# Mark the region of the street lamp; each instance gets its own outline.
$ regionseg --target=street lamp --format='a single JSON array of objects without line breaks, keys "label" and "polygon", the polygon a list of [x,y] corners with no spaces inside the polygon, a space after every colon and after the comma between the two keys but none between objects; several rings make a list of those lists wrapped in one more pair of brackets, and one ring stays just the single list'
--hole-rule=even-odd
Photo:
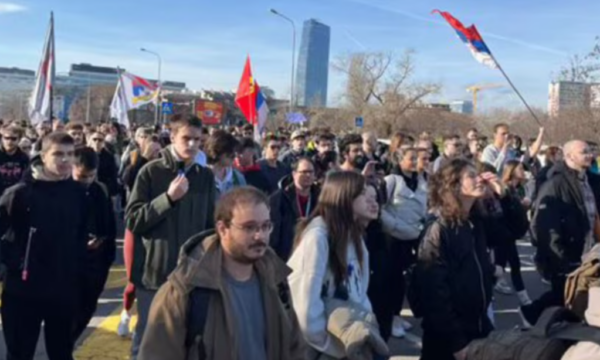
[{"label": "street lamp", "polygon": [[294,21],[290,18],[280,13],[274,9],[270,9],[270,12],[275,15],[278,16],[287,21],[292,25],[293,32],[292,47],[292,64],[291,85],[290,108],[290,113],[294,112],[295,100],[295,62],[296,40],[296,27]]},{"label": "street lamp", "polygon": [[160,101],[161,91],[161,73],[162,61],[161,57],[158,53],[148,50],[144,48],[141,48],[140,51],[148,53],[153,55],[157,57],[158,61],[158,91],[156,103],[155,118],[155,124],[158,125],[159,123]]}]

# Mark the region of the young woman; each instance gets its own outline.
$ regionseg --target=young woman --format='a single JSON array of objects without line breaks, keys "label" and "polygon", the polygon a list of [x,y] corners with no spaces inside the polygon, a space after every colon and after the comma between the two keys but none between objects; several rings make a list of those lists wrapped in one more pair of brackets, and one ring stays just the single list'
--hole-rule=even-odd
[{"label": "young woman", "polygon": [[313,352],[327,355],[339,360],[346,357],[345,351],[327,330],[328,317],[326,309],[326,301],[333,298],[346,301],[372,313],[372,307],[367,294],[369,283],[369,256],[363,240],[363,234],[367,223],[377,218],[378,210],[374,194],[370,195],[363,176],[353,172],[334,172],[327,177],[320,195],[318,204],[310,216],[299,224],[295,241],[296,248],[288,262],[293,271],[288,279],[295,310],[301,328],[308,344]]},{"label": "young woman", "polygon": [[492,296],[493,270],[486,247],[485,233],[481,223],[475,219],[471,219],[471,212],[476,201],[484,197],[489,189],[499,190],[501,186],[497,178],[491,174],[478,175],[476,169],[469,161],[462,159],[453,159],[429,179],[429,206],[436,216],[428,222],[424,235],[421,239],[417,262],[414,272],[411,286],[418,301],[422,318],[423,337],[422,360],[464,360],[466,356],[466,348],[470,341],[487,336],[493,327],[487,313]]}]

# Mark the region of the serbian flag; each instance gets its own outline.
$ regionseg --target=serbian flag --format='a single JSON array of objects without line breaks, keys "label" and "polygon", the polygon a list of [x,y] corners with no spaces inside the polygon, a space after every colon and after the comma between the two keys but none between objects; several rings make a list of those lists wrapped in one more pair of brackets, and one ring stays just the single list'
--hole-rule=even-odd
[{"label": "serbian flag", "polygon": [[48,30],[38,71],[35,85],[29,103],[29,112],[31,123],[34,124],[52,119],[52,95],[55,78],[55,50],[54,21],[53,14],[51,14],[50,24]]},{"label": "serbian flag", "polygon": [[255,138],[259,139],[264,130],[268,114],[268,109],[266,99],[262,93],[258,84],[252,74],[250,57],[248,55],[242,76],[238,87],[235,102],[250,124],[254,125],[255,133]]},{"label": "serbian flag", "polygon": [[460,21],[453,17],[450,13],[437,10],[433,10],[433,14],[438,13],[445,18],[448,23],[454,28],[460,38],[469,49],[477,61],[492,69],[497,69],[498,65],[474,24],[467,28]]}]

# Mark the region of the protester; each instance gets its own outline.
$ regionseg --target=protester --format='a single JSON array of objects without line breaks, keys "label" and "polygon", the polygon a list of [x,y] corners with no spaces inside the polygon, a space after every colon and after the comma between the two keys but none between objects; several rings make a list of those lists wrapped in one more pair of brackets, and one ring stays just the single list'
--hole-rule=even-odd
[{"label": "protester", "polygon": [[5,125],[0,128],[1,143],[0,150],[0,195],[8,188],[14,185],[21,180],[25,171],[29,165],[29,156],[19,148],[19,144],[22,134],[22,129],[14,125]]},{"label": "protester", "polygon": [[153,160],[158,158],[161,150],[162,150],[160,145],[156,139],[150,139],[150,141],[144,141],[142,145],[141,149],[131,150],[128,163],[123,170],[122,181],[128,193],[132,192],[134,187],[135,181],[139,172],[144,165]]},{"label": "protester", "polygon": [[245,178],[247,185],[254,186],[268,195],[270,193],[271,187],[267,178],[261,169],[260,165],[254,162],[256,153],[255,148],[255,141],[251,138],[242,138],[239,142],[235,164],[236,164],[236,168]]},{"label": "protester", "polygon": [[196,157],[196,163],[202,166],[206,167],[207,165],[207,159],[206,155],[204,151],[205,149],[206,143],[210,135],[208,129],[204,126],[201,131],[201,134],[198,153]]},{"label": "protester", "polygon": [[421,148],[417,148],[417,161],[416,170],[417,174],[421,177],[426,181],[430,175],[431,170],[431,166],[430,159],[431,158],[430,151],[427,149]]},{"label": "protester", "polygon": [[317,135],[316,146],[316,154],[313,156],[320,156],[330,151],[335,151],[335,136],[328,132],[322,131]]},{"label": "protester", "polygon": [[417,151],[413,148],[398,150],[399,168],[399,174],[389,174],[385,179],[386,203],[382,208],[381,219],[384,232],[391,237],[390,255],[392,259],[392,275],[390,293],[391,300],[394,305],[394,318],[392,336],[401,338],[405,336],[405,331],[410,328],[409,324],[401,319],[400,314],[403,307],[406,285],[404,274],[415,262],[419,243],[418,238],[423,226],[427,212],[427,184],[424,178],[418,176],[416,171]]},{"label": "protester", "polygon": [[399,160],[397,157],[397,152],[402,148],[408,148],[413,147],[414,143],[414,139],[409,135],[405,133],[401,132],[396,132],[391,138],[389,150],[389,156],[387,159],[389,167],[388,169],[388,173],[392,173],[393,171],[397,171]]},{"label": "protester", "polygon": [[564,302],[564,288],[567,274],[579,266],[583,255],[590,249],[595,241],[594,236],[594,226],[598,215],[596,202],[593,190],[588,182],[586,172],[591,165],[592,154],[588,146],[584,141],[572,140],[564,145],[564,162],[560,162],[555,165],[552,177],[547,180],[539,190],[536,209],[532,222],[532,234],[537,245],[537,264],[545,278],[549,279],[551,283],[551,289],[541,296],[530,305],[522,306],[521,312],[526,324],[535,324],[543,311],[550,306],[561,306]]},{"label": "protester", "polygon": [[485,148],[481,156],[481,162],[488,163],[496,168],[498,172],[502,172],[503,168],[505,162],[516,158],[516,156],[510,147],[512,138],[508,124],[501,123],[494,126],[494,142]]},{"label": "protester", "polygon": [[258,161],[258,163],[263,173],[268,179],[270,186],[269,194],[271,194],[279,188],[279,183],[282,179],[290,174],[290,168],[278,160],[280,151],[282,147],[282,141],[274,135],[268,135],[264,140],[264,158]]},{"label": "protester", "polygon": [[472,340],[485,337],[492,329],[491,319],[486,315],[492,296],[492,281],[493,269],[487,253],[484,231],[480,223],[468,217],[475,202],[486,194],[486,182],[479,176],[471,163],[462,159],[454,159],[439,170],[429,181],[430,206],[436,217],[428,224],[421,240],[413,284],[421,308],[423,335],[421,360],[466,360],[466,347]]},{"label": "protester", "polygon": [[235,158],[235,154],[239,144],[234,136],[222,130],[217,130],[209,137],[205,146],[208,166],[213,172],[218,193],[217,196],[221,196],[235,187],[246,186],[246,181],[243,175],[233,167],[233,162]]},{"label": "protester", "polygon": [[441,155],[433,162],[433,166],[432,170],[434,174],[442,167],[453,159],[462,155],[462,146],[459,135],[452,135],[444,136],[443,141],[444,145],[444,149]]},{"label": "protester", "polygon": [[125,169],[131,164],[136,161],[139,156],[142,149],[144,149],[146,142],[151,139],[154,134],[154,129],[150,127],[140,127],[136,129],[135,134],[133,138],[125,148],[120,162],[119,175],[122,179]]},{"label": "protester", "polygon": [[118,168],[114,154],[109,151],[106,147],[106,136],[100,132],[92,132],[88,140],[88,146],[94,150],[98,155],[99,161],[97,173],[98,180],[108,188],[109,194],[113,199],[119,192],[118,175]]},{"label": "protester", "polygon": [[350,302],[364,311],[373,312],[367,294],[369,279],[369,268],[368,253],[363,241],[364,224],[377,218],[377,209],[372,204],[373,199],[367,197],[364,177],[355,172],[339,172],[330,174],[322,189],[317,207],[311,215],[300,223],[296,234],[295,249],[287,264],[294,270],[288,278],[295,311],[305,338],[314,353],[322,353],[340,360],[347,355],[339,342],[327,330],[329,315],[327,311],[327,302],[334,299]]},{"label": "protester", "polygon": [[20,150],[28,156],[28,160],[29,158],[33,148],[33,144],[31,140],[29,138],[23,137],[22,137],[18,145]]},{"label": "protester", "polygon": [[73,339],[74,343],[81,336],[95,313],[98,301],[107,280],[110,268],[115,259],[116,253],[116,218],[108,192],[104,185],[96,181],[98,162],[98,157],[93,149],[86,147],[80,147],[75,150],[75,157],[73,169],[73,179],[85,186],[88,202],[89,215],[87,230],[88,237],[87,246],[87,255],[85,265],[85,279],[79,299],[79,310],[77,318],[74,324]]},{"label": "protester", "polygon": [[291,149],[282,153],[279,159],[286,167],[290,168],[293,163],[300,157],[306,155],[306,136],[304,132],[300,130],[295,130],[292,134],[291,138],[290,138],[292,145]]},{"label": "protester", "polygon": [[85,276],[86,245],[88,241],[88,205],[84,187],[71,179],[74,150],[74,141],[67,133],[56,132],[45,137],[42,142],[41,164],[33,169],[31,177],[6,190],[0,201],[0,235],[2,239],[2,261],[7,269],[2,295],[2,305],[1,309],[3,333],[6,346],[7,359],[33,359],[41,328],[43,322],[47,356],[51,360],[73,359],[73,327],[78,311],[76,299],[81,291]]},{"label": "protester", "polygon": [[320,155],[316,155],[314,162],[315,170],[316,182],[322,185],[325,180],[327,175],[331,172],[339,171],[340,169],[338,158],[338,153],[334,151],[329,151]]},{"label": "protester", "polygon": [[466,137],[467,141],[472,142],[470,141],[475,141],[479,139],[479,133],[477,129],[476,128],[472,128],[467,132]]},{"label": "protester", "polygon": [[359,172],[363,170],[362,166],[365,166],[365,156],[363,150],[363,141],[361,135],[355,134],[350,134],[342,138],[339,144],[340,155],[342,160],[341,169],[345,171],[352,171]]},{"label": "protester", "polygon": [[[222,196],[215,212],[216,233],[206,232],[194,236],[183,246],[180,264],[157,294],[151,308],[150,317],[140,353],[140,360],[202,360],[265,359],[304,360],[306,350],[290,298],[286,278],[290,271],[268,246],[269,234],[273,227],[269,214],[268,200],[265,194],[254,188],[239,187]],[[192,328],[198,332],[190,335]]]},{"label": "protester", "polygon": [[270,238],[270,245],[281,259],[287,261],[291,254],[293,247],[295,228],[298,221],[307,217],[316,207],[319,196],[319,189],[315,182],[315,169],[314,165],[310,159],[306,157],[301,157],[292,166],[292,175],[281,182],[281,188],[274,193],[270,199],[271,218],[275,227]]},{"label": "protester", "polygon": [[138,301],[138,319],[132,345],[132,358],[136,359],[147,322],[149,308],[156,292],[176,266],[178,253],[185,241],[195,234],[214,227],[212,216],[216,197],[215,178],[211,171],[195,163],[201,134],[201,122],[197,117],[177,115],[172,118],[170,139],[172,144],[161,152],[161,158],[150,162],[141,169],[137,178],[126,209],[126,225],[135,236],[133,269],[130,279],[136,287],[136,294]]},{"label": "protester", "polygon": [[85,146],[86,146],[86,141],[84,133],[84,129],[83,124],[79,123],[70,122],[65,128],[67,133],[74,139],[75,145],[76,147]]}]

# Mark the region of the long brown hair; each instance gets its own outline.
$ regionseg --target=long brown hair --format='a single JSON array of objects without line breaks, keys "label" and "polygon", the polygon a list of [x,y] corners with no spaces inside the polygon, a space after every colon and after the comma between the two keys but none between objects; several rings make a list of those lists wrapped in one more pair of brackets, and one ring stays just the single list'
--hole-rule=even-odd
[{"label": "long brown hair", "polygon": [[354,172],[339,172],[329,173],[319,196],[318,204],[310,216],[299,223],[296,230],[295,247],[299,245],[302,240],[303,234],[309,223],[317,217],[322,217],[327,227],[329,251],[328,260],[330,269],[333,274],[337,286],[347,279],[347,252],[350,241],[354,244],[359,262],[362,266],[364,256],[362,242],[363,227],[354,219],[353,201],[365,191],[365,180],[362,175]]},{"label": "long brown hair", "polygon": [[502,176],[502,182],[506,185],[512,186],[511,182],[513,179],[515,170],[521,165],[521,162],[517,160],[509,160],[504,164]]},{"label": "long brown hair", "polygon": [[443,220],[455,225],[460,224],[467,220],[468,214],[464,213],[461,202],[459,198],[462,174],[469,167],[474,168],[473,164],[467,160],[460,158],[452,160],[441,168],[435,175],[431,177],[428,184],[429,196],[429,207],[437,211],[439,215]]}]

